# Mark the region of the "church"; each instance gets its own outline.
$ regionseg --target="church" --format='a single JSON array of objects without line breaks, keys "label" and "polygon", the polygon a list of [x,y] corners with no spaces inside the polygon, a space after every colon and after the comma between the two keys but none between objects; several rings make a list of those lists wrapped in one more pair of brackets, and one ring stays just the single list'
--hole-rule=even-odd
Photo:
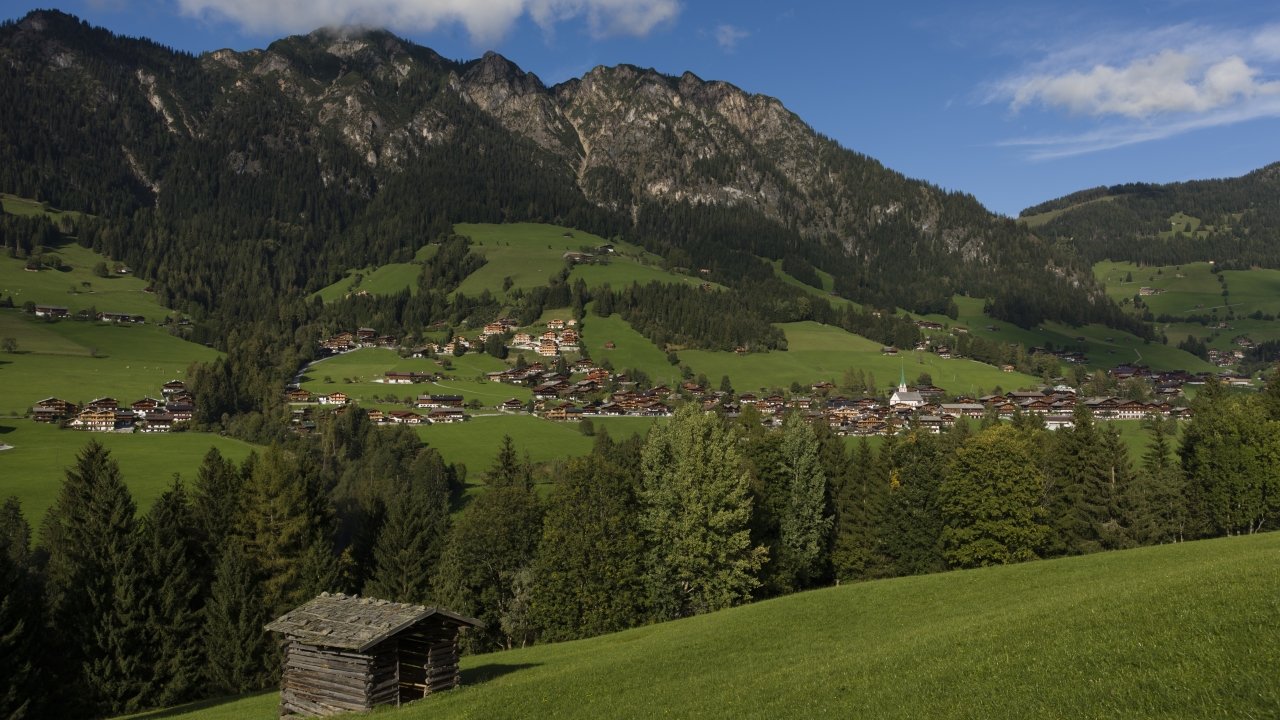
[{"label": "church", "polygon": [[919,392],[909,389],[905,381],[905,372],[904,368],[900,375],[900,383],[897,390],[891,395],[889,403],[891,407],[900,407],[915,408],[920,407],[926,404],[925,400]]}]

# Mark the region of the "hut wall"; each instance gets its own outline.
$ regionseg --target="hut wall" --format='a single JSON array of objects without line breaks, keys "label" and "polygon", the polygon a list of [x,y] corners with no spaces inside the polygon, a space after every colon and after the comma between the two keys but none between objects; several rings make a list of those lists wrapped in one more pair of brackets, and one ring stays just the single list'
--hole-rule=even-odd
[{"label": "hut wall", "polygon": [[370,698],[379,676],[375,666],[376,657],[349,651],[342,651],[289,641],[285,643],[285,656],[282,676],[280,717],[298,716],[311,717],[331,715],[344,712],[372,709]]},{"label": "hut wall", "polygon": [[457,645],[458,627],[452,624],[427,621],[397,635],[400,662],[399,683],[399,700],[405,702],[420,699],[433,692],[457,687],[460,683],[458,664],[459,653]]}]

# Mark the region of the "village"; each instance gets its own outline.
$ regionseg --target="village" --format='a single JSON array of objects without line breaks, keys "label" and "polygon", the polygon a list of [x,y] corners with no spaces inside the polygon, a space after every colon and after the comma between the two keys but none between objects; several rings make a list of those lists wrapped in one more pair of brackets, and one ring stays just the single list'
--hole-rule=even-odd
[{"label": "village", "polygon": [[[521,359],[509,369],[487,373],[485,380],[528,388],[533,397],[526,401],[513,397],[488,408],[455,394],[421,394],[405,400],[403,410],[369,409],[368,416],[375,424],[420,424],[464,422],[472,417],[467,410],[530,414],[554,422],[575,422],[600,417],[664,417],[688,402],[735,419],[748,415],[767,427],[780,425],[788,413],[802,413],[813,423],[823,423],[840,436],[894,435],[909,426],[940,434],[961,419],[1030,417],[1049,429],[1072,428],[1077,405],[1084,405],[1099,420],[1186,419],[1192,413],[1183,400],[1183,386],[1208,383],[1208,375],[1180,371],[1156,372],[1139,365],[1121,365],[1106,372],[1116,383],[1139,382],[1148,389],[1149,401],[1112,396],[1085,397],[1063,381],[1033,389],[998,392],[979,397],[947,396],[945,389],[929,384],[908,384],[904,376],[889,397],[844,396],[831,381],[817,381],[804,390],[736,393],[713,389],[692,380],[675,385],[644,385],[622,372],[599,366],[585,356],[568,363],[562,353],[582,353],[582,340],[575,319],[550,319],[544,332],[518,331],[514,321],[504,318],[485,325],[480,335],[469,340],[457,335],[442,345],[429,344],[401,350],[410,357],[429,358],[482,349],[492,337],[502,337],[511,352],[530,351],[544,358],[528,364]],[[317,396],[296,386],[286,391],[286,400],[294,405],[293,424],[302,433],[313,428],[312,406],[346,407],[355,401],[342,391]],[[368,327],[331,336],[320,344],[325,352],[342,353],[365,347],[396,348],[396,339]],[[391,385],[413,385],[449,379],[444,372],[388,371],[375,382]],[[947,346],[924,342],[919,349],[949,356]],[[1227,372],[1216,379],[1230,386],[1249,382]],[[1061,351],[1056,356],[1068,362],[1084,362],[1079,352]],[[885,347],[881,352],[896,356],[897,348]]]},{"label": "village", "polygon": [[70,429],[98,432],[123,432],[166,433],[192,420],[195,409],[194,400],[183,381],[174,379],[161,386],[161,398],[145,397],[124,407],[115,397],[96,398],[79,406],[72,402],[53,397],[39,401],[32,406],[31,416],[36,423],[58,423]]}]

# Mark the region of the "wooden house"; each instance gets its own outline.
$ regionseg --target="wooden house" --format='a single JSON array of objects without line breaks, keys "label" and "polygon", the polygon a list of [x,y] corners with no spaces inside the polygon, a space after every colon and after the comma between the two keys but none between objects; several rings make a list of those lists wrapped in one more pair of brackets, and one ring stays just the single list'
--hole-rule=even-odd
[{"label": "wooden house", "polygon": [[479,621],[441,609],[338,594],[325,593],[268,624],[265,629],[283,634],[283,666],[279,717],[321,717],[352,711],[366,711],[380,705],[397,705],[460,686],[458,638],[461,629],[480,626]]}]

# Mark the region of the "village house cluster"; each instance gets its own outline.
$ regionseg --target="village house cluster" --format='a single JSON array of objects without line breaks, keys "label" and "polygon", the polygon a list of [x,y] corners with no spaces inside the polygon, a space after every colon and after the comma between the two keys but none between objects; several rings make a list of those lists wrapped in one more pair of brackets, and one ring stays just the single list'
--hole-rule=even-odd
[{"label": "village house cluster", "polygon": [[171,380],[161,387],[161,398],[145,397],[124,407],[113,397],[98,398],[79,406],[74,403],[54,397],[47,398],[33,404],[31,415],[36,422],[61,424],[65,427],[84,431],[162,433],[171,431],[178,424],[192,420],[195,408],[192,396],[181,380]]}]

